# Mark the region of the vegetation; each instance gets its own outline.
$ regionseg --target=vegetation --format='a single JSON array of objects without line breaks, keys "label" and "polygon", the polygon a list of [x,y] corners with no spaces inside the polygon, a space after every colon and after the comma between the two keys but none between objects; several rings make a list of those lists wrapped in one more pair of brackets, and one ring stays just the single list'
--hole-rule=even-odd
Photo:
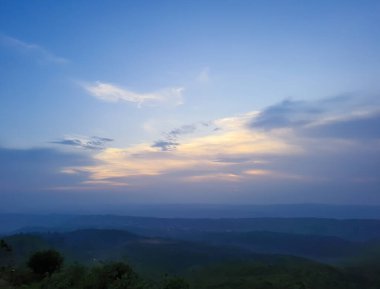
[{"label": "vegetation", "polygon": [[50,275],[60,269],[63,263],[63,258],[60,253],[54,250],[45,250],[47,251],[43,251],[37,252],[31,256],[27,264],[28,266],[35,274],[40,275]]},{"label": "vegetation", "polygon": [[10,245],[6,243],[2,238],[0,241],[0,250],[3,250],[7,252],[11,252],[12,250]]},{"label": "vegetation", "polygon": [[164,283],[163,289],[189,289],[189,286],[187,282],[182,278],[175,277],[177,278],[168,278]]},{"label": "vegetation", "polygon": [[[164,276],[157,280],[152,280],[139,274],[130,266],[123,262],[111,262],[89,266],[85,266],[78,264],[71,264],[64,266],[61,270],[57,270],[49,275],[40,275],[25,267],[8,268],[2,267],[0,271],[0,288],[5,289],[210,289],[214,288],[227,289],[326,289],[380,289],[379,277],[379,271],[367,271],[360,267],[346,271],[314,262],[301,259],[297,261],[282,256],[282,261],[275,264],[267,264],[259,262],[230,262],[201,267],[187,272],[183,277],[172,277]],[[47,264],[41,264],[42,268]]]},{"label": "vegetation", "polygon": [[[154,282],[141,278],[128,264],[121,262],[111,262],[88,267],[78,264],[71,264],[59,270],[57,266],[60,263],[61,259],[57,257],[57,252],[43,251],[41,252],[36,252],[31,258],[28,263],[30,269],[22,267],[10,268],[12,267],[2,267],[0,271],[0,288],[5,289],[14,289],[18,288],[23,289],[188,289],[189,286],[184,279],[178,278],[168,278],[161,282]],[[51,270],[50,274],[40,274],[47,269]],[[33,260],[33,265],[29,265],[31,260]],[[54,268],[52,264],[56,265]]]},{"label": "vegetation", "polygon": [[191,279],[192,288],[208,289],[215,288],[225,289],[229,288],[240,289],[246,288],[263,289],[343,289],[359,288],[355,281],[348,280],[348,276],[338,269],[328,266],[312,262],[307,262],[300,260],[297,262],[286,260],[277,264],[266,264],[253,262],[235,263],[230,263],[202,268],[192,274]]},{"label": "vegetation", "polygon": [[[268,232],[219,232],[206,234],[202,242],[193,242],[153,237],[146,237],[119,230],[106,230],[89,229],[63,233],[18,234],[6,237],[0,241],[0,289],[197,289],[376,289],[380,289],[380,244],[378,240],[358,243],[337,238]],[[326,264],[299,257],[310,252],[317,255],[330,254],[335,252],[350,258],[345,259],[345,264]],[[285,250],[299,256],[276,255],[276,250]],[[269,254],[256,254],[253,249],[267,250]],[[355,251],[355,255],[345,253]]]}]

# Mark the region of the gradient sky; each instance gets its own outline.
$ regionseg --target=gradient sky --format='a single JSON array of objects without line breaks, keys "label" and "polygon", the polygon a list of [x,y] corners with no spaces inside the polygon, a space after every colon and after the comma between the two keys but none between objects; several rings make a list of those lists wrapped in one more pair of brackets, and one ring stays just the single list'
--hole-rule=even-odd
[{"label": "gradient sky", "polygon": [[18,211],[54,208],[62,210],[75,207],[91,206],[95,208],[132,203],[229,203],[240,204],[289,203],[380,204],[380,1],[372,1],[138,1],[40,1],[0,0],[0,210]]}]

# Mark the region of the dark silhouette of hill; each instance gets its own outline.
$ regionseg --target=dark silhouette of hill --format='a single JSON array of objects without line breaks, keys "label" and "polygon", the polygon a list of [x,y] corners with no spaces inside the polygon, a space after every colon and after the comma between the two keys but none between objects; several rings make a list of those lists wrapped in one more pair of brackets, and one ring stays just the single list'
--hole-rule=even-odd
[{"label": "dark silhouette of hill", "polygon": [[254,252],[272,254],[285,254],[306,257],[322,261],[337,261],[357,256],[368,247],[368,243],[349,241],[338,237],[311,235],[282,233],[263,231],[252,231],[250,232],[206,233],[199,237],[199,241],[203,241],[215,245],[234,246]]},{"label": "dark silhouette of hill", "polygon": [[23,261],[23,257],[29,256],[33,252],[37,250],[54,248],[64,253],[64,254],[70,262],[78,262],[88,264],[95,264],[115,260],[120,260],[127,261],[143,271],[170,272],[176,272],[184,270],[191,267],[207,264],[230,260],[242,260],[246,259],[246,252],[240,249],[219,247],[205,244],[167,239],[143,237],[125,231],[109,230],[88,229],[64,233],[50,233],[20,234],[4,237],[5,241],[13,247],[15,252],[20,252],[15,255],[15,261],[19,263]]},{"label": "dark silhouette of hill", "polygon": [[[212,288],[260,288],[285,289],[301,288],[342,289],[377,288],[379,268],[380,246],[379,241],[361,242],[348,241],[335,237],[327,237],[311,235],[265,232],[209,232],[204,234],[201,241],[194,242],[156,237],[147,237],[125,231],[117,230],[86,229],[67,232],[36,233],[18,234],[5,237],[3,241],[13,249],[0,252],[8,257],[0,259],[5,262],[0,268],[25,264],[25,261],[37,251],[54,249],[60,252],[66,259],[66,266],[75,262],[85,264],[91,268],[100,268],[112,261],[122,261],[129,264],[145,277],[158,278],[164,274],[179,274],[185,277],[193,289]],[[284,255],[286,253],[300,256],[309,255],[318,260],[322,256],[328,259],[335,258],[346,258],[347,268],[340,268],[296,256]],[[61,273],[53,274],[52,278],[71,278],[69,269]],[[50,280],[45,280],[43,284],[48,284]],[[8,275],[7,270],[0,274]],[[352,253],[358,254],[352,259]]]},{"label": "dark silhouette of hill", "polygon": [[93,228],[102,229],[108,229],[127,230],[134,233],[142,235],[190,240],[207,232],[240,232],[263,231],[292,234],[296,234],[322,236],[332,236],[353,241],[364,241],[380,238],[380,220],[364,219],[347,219],[343,220],[337,219],[311,218],[235,218],[205,219],[167,218],[155,218],[105,215],[61,216],[57,215],[53,216],[47,215],[34,216],[24,215],[0,215],[0,233],[7,234],[21,232],[46,232],[51,231],[62,232],[80,229],[89,229]]},{"label": "dark silhouette of hill", "polygon": [[372,255],[380,245],[380,241],[360,242],[349,241],[337,237],[270,232],[209,232],[193,236],[192,241],[157,237],[146,237],[125,231],[117,230],[86,229],[69,232],[59,233],[33,233],[12,235],[4,239],[17,249],[16,259],[18,260],[22,257],[40,249],[54,248],[63,251],[69,260],[76,261],[89,264],[109,260],[127,260],[138,266],[142,264],[148,264],[172,270],[227,260],[255,258],[263,254],[277,254],[298,256],[326,262],[346,262],[364,256]]},{"label": "dark silhouette of hill", "polygon": [[266,231],[282,233],[291,233],[309,235],[332,236],[338,237],[349,240],[359,240],[363,241],[376,238],[380,238],[380,220],[344,220],[312,218],[264,218],[228,219],[224,218],[220,219],[192,219],[154,218],[132,217],[107,215],[101,216],[96,215],[92,216],[80,216],[72,219],[63,224],[59,229],[81,229],[85,228],[114,229],[123,229],[140,234],[146,235],[188,239],[195,234],[206,232],[235,232]]}]

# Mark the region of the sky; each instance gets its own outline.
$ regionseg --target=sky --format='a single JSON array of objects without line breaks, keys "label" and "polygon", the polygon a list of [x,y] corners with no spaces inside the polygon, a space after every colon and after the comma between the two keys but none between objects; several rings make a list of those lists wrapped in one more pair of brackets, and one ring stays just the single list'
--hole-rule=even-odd
[{"label": "sky", "polygon": [[116,1],[83,0],[45,1],[0,0],[0,198],[0,210],[12,212],[53,209],[61,211],[82,207],[102,208],[137,203],[277,204],[294,203],[359,204],[380,204],[380,1],[372,1],[298,1],[294,0],[242,1]]}]

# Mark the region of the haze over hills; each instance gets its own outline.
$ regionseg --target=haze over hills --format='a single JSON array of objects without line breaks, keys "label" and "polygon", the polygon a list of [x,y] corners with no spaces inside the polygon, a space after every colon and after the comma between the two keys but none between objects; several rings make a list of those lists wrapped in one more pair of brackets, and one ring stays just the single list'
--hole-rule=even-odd
[{"label": "haze over hills", "polygon": [[[123,208],[110,210],[105,214],[92,214],[88,212],[85,214],[71,213],[61,214],[53,213],[14,213],[0,214],[0,233],[6,233],[19,230],[29,230],[35,228],[43,229],[44,228],[69,228],[73,229],[83,226],[101,226],[105,222],[105,227],[113,227],[117,228],[132,227],[135,221],[144,227],[143,223],[155,222],[148,218],[183,219],[210,219],[263,218],[310,218],[333,219],[380,219],[380,206],[329,205],[315,204],[262,205],[221,205],[199,204],[195,205],[187,204],[157,204],[155,205],[135,205],[123,206]],[[166,222],[170,224],[171,220],[163,220],[158,222]],[[265,227],[258,227],[257,229],[265,230]],[[191,221],[181,220],[181,222],[187,222],[192,223]],[[117,212],[112,214],[108,212]],[[210,221],[216,223],[219,221]]]},{"label": "haze over hills", "polygon": [[380,219],[380,205],[355,205],[321,204],[306,204],[274,204],[260,205],[246,204],[242,205],[220,204],[133,204],[105,206],[101,208],[84,207],[80,209],[44,210],[34,211],[36,210],[17,211],[4,209],[2,213],[18,215],[34,215],[37,219],[40,214],[49,214],[58,221],[64,215],[118,215],[148,217],[177,218],[245,218],[268,217],[293,218],[300,218],[305,217],[347,219]]},{"label": "haze over hills", "polygon": [[[267,288],[268,284],[272,284],[270,288],[305,288],[299,284],[324,289],[348,288],[361,289],[364,283],[369,288],[377,289],[377,274],[380,270],[377,266],[380,255],[380,219],[358,219],[303,217],[209,218],[173,218],[109,215],[56,215],[0,214],[0,223],[4,241],[12,248],[11,252],[1,251],[0,258],[5,266],[22,266],[34,252],[49,249],[57,250],[65,256],[67,264],[79,263],[94,268],[116,261],[127,262],[146,278],[158,281],[164,274],[175,274],[183,277],[193,289],[214,288],[251,288]],[[268,214],[277,206],[261,208],[261,214]],[[208,206],[200,207],[186,207],[195,211],[206,210]],[[6,280],[10,280],[6,272],[0,272]],[[290,214],[292,205],[283,210]],[[353,206],[344,212],[348,215]],[[301,214],[300,210],[292,214]],[[220,213],[224,207],[219,207]]]},{"label": "haze over hills", "polygon": [[[233,218],[164,218],[112,215],[44,215],[0,214],[1,233],[7,235],[25,233],[36,234],[44,239],[55,244],[58,239],[70,239],[81,232],[84,234],[81,242],[100,242],[107,248],[112,248],[114,241],[112,235],[118,240],[144,238],[149,239],[160,238],[158,243],[167,245],[188,242],[207,244],[211,246],[227,246],[231,249],[232,247],[252,253],[283,254],[306,257],[325,262],[336,262],[355,258],[367,251],[377,252],[377,248],[380,237],[380,219],[342,219],[307,217],[298,218],[292,217],[283,218],[277,217]],[[260,209],[266,214],[270,213],[265,207]],[[111,257],[110,251],[106,251],[105,256]],[[293,206],[285,207],[289,212]],[[78,232],[73,235],[73,231]]]},{"label": "haze over hills", "polygon": [[[341,289],[353,288],[359,289],[358,284],[365,282],[373,285],[373,277],[351,277],[346,270],[303,258],[287,255],[261,254],[232,246],[220,246],[211,245],[206,242],[190,242],[159,238],[150,238],[129,233],[125,231],[107,230],[92,230],[75,231],[64,233],[45,233],[23,234],[9,236],[4,239],[13,248],[11,253],[1,252],[2,265],[11,259],[14,267],[22,265],[26,257],[30,256],[35,250],[58,249],[65,257],[67,263],[80,262],[98,270],[112,261],[124,261],[131,265],[143,276],[149,280],[159,279],[164,274],[176,274],[186,279],[193,288],[232,288],[252,288],[264,288],[270,284],[275,287],[269,288],[298,288],[301,283],[314,288]],[[84,274],[85,270],[77,271],[69,271],[79,267],[67,265],[67,269],[42,281],[48,284],[52,282],[64,282],[66,277],[70,280],[78,280],[78,274]],[[145,288],[160,288],[150,282],[150,286]],[[111,278],[108,282],[116,280]],[[0,271],[4,276],[8,276]]]},{"label": "haze over hills", "polygon": [[[376,289],[377,263],[376,259],[380,257],[380,241],[356,242],[334,237],[264,232],[237,232],[209,233],[196,236],[189,240],[138,235],[127,231],[117,230],[85,229],[58,233],[52,232],[28,233],[5,236],[3,240],[12,248],[11,252],[2,251],[0,255],[1,265],[21,266],[36,251],[54,249],[64,254],[67,264],[78,262],[95,268],[113,261],[126,262],[147,278],[157,279],[164,274],[176,274],[185,278],[193,288],[229,288],[236,283],[235,288],[247,288],[253,284],[259,288],[267,288],[263,284],[272,284],[273,288],[297,288],[298,284],[308,284],[306,288],[343,288],[352,288],[359,289],[364,283],[374,287],[365,287]],[[6,272],[0,271],[6,277]]]}]

